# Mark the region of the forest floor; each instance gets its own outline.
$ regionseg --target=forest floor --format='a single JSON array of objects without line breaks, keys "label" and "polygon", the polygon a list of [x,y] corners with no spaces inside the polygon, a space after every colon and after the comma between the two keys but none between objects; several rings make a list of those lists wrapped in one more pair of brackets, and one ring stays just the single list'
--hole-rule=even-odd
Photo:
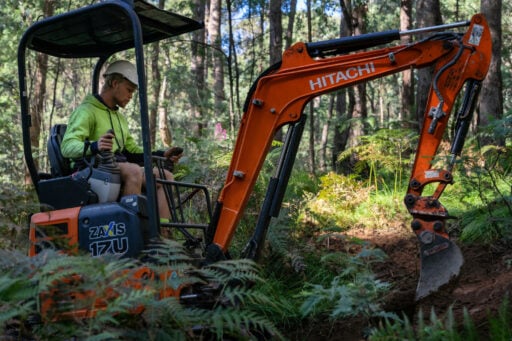
[{"label": "forest floor", "polygon": [[[512,247],[494,245],[490,246],[458,244],[464,256],[464,263],[458,277],[435,293],[417,302],[415,300],[415,293],[419,275],[418,243],[415,235],[404,224],[376,229],[359,228],[348,231],[348,235],[363,240],[384,251],[388,257],[385,262],[376,264],[373,269],[378,279],[391,284],[391,289],[383,301],[382,308],[388,312],[393,312],[402,318],[405,313],[412,324],[417,323],[420,310],[427,321],[433,308],[438,318],[442,319],[451,306],[456,323],[462,325],[464,308],[468,311],[474,324],[479,332],[482,340],[486,340],[488,333],[488,319],[490,315],[495,315],[512,288]],[[356,318],[333,323],[326,322],[326,326],[309,329],[308,340],[364,340],[364,332],[368,327],[368,322]]]}]

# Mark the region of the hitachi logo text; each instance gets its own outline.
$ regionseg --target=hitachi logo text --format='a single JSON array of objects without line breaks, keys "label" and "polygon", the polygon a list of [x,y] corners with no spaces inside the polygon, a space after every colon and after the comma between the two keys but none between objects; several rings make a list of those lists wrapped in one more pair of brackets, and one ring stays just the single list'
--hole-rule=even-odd
[{"label": "hitachi logo text", "polygon": [[358,78],[364,75],[368,75],[374,73],[375,69],[374,64],[371,62],[361,66],[356,66],[347,68],[346,70],[342,70],[309,80],[311,91],[319,90],[325,87],[335,85],[342,82]]}]

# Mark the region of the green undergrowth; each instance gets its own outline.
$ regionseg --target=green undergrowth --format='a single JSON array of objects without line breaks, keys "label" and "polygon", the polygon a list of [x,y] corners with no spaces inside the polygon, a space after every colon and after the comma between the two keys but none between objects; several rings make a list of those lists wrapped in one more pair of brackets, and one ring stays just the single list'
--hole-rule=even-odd
[{"label": "green undergrowth", "polygon": [[447,198],[444,202],[450,213],[458,218],[455,223],[459,230],[461,240],[467,242],[488,244],[497,241],[511,242],[512,234],[512,223],[510,217],[512,217],[512,147],[487,146],[482,149],[470,144],[469,155],[461,159],[455,173],[457,182],[447,190]]},{"label": "green undergrowth", "polygon": [[377,279],[371,270],[371,265],[375,262],[382,262],[386,257],[381,250],[368,247],[363,243],[355,241],[347,243],[355,245],[354,253],[348,253],[344,250],[334,251],[318,250],[318,245],[314,251],[312,245],[296,245],[275,250],[273,245],[262,261],[262,277],[266,278],[265,283],[259,285],[257,290],[262,292],[276,304],[269,306],[259,307],[259,310],[278,325],[284,333],[292,334],[305,323],[313,324],[317,321],[323,324],[327,321],[332,322],[354,317],[368,321],[373,318],[387,316],[382,306],[382,299],[390,288],[390,284]]},{"label": "green undergrowth", "polygon": [[[291,287],[271,286],[288,305],[300,303],[299,309],[291,308],[287,310],[287,316],[301,316],[301,319],[283,319],[284,325],[293,325],[299,321],[343,320],[354,315],[367,320],[384,317],[387,325],[380,328],[374,339],[384,340],[408,339],[412,340],[479,339],[474,337],[476,328],[467,314],[463,325],[456,324],[450,314],[439,317],[432,313],[429,320],[423,318],[415,324],[380,309],[380,298],[389,290],[392,283],[380,283],[369,270],[368,264],[355,270],[351,264],[359,259],[359,252],[366,252],[365,247],[354,247],[358,242],[347,237],[346,232],[352,228],[377,229],[392,226],[408,226],[412,219],[403,202],[408,180],[403,178],[398,169],[400,163],[385,165],[387,158],[361,153],[358,160],[359,173],[348,175],[329,173],[318,176],[317,191],[297,190],[301,186],[290,179],[294,193],[300,193],[300,200],[289,200],[286,213],[291,221],[277,223],[273,228],[286,225],[285,229],[292,240],[285,242],[275,231],[269,234],[269,244],[273,245],[273,240],[280,240],[276,247],[288,260],[288,271],[292,273],[298,258],[302,263],[302,277],[287,277],[281,267],[275,280],[295,284]],[[510,148],[480,150],[478,158],[474,153],[459,161],[454,173],[455,183],[447,187],[440,200],[454,218],[448,221],[448,231],[462,242],[491,243],[504,240],[510,242],[512,238],[511,215],[511,202],[512,181],[510,169]],[[505,323],[508,317],[504,307],[497,316],[489,316],[489,324],[494,330],[489,331],[490,335],[508,335],[510,325]],[[426,188],[423,195],[428,195],[436,189]],[[363,301],[359,301],[357,289],[363,294]],[[371,155],[372,159],[364,159],[365,155]],[[274,272],[266,275],[273,279]],[[288,256],[283,250],[289,250]],[[396,334],[394,328],[400,330]]]},{"label": "green undergrowth", "polygon": [[320,177],[320,188],[316,195],[310,194],[298,218],[300,221],[323,228],[328,227],[335,227],[345,230],[355,227],[374,228],[384,227],[407,219],[407,211],[400,196],[385,190],[375,191],[373,187],[365,186],[364,182],[354,177],[333,173],[329,173]]},{"label": "green undergrowth", "polygon": [[0,189],[0,249],[26,249],[28,246],[28,218],[31,212],[37,212],[39,209],[34,192],[27,191],[12,184],[7,183],[3,183]]},{"label": "green undergrowth", "polygon": [[[67,256],[50,251],[41,253],[32,258],[13,252],[1,251],[0,263],[3,272],[0,276],[0,325],[3,331],[2,335],[18,339],[50,340],[55,339],[102,340],[126,339],[165,340],[215,339],[254,339],[259,335],[268,335],[277,340],[283,338],[273,323],[250,307],[261,306],[271,306],[275,303],[247,283],[261,283],[258,267],[252,261],[244,260],[219,262],[199,269],[195,267],[182,248],[172,241],[167,241],[148,252],[143,268],[158,275],[152,276],[136,276],[142,265],[138,260],[109,257]],[[189,290],[189,288],[202,288],[192,291],[202,295],[195,301],[185,304],[172,295],[161,298],[161,294],[170,290]],[[69,315],[69,312],[78,312],[84,309],[92,310],[99,298],[103,302],[93,315],[87,318]],[[48,306],[48,293],[54,303]],[[170,272],[168,276],[159,276]]]},{"label": "green undergrowth", "polygon": [[383,282],[376,278],[371,269],[372,263],[385,261],[386,256],[383,252],[360,240],[347,237],[344,233],[350,222],[345,219],[347,212],[357,213],[359,206],[370,200],[372,205],[377,205],[376,197],[366,196],[359,196],[361,191],[357,180],[330,173],[316,180],[306,173],[296,172],[291,179],[284,206],[279,217],[272,222],[267,237],[267,245],[261,261],[262,275],[266,280],[265,284],[257,286],[277,305],[258,308],[285,330],[292,334],[306,322],[314,325],[316,320],[322,323],[354,317],[368,321],[372,318],[386,316],[386,312],[381,308],[382,298],[390,288],[390,284]]},{"label": "green undergrowth", "polygon": [[505,297],[497,312],[493,314],[488,313],[488,323],[484,326],[480,325],[478,326],[473,322],[467,309],[463,309],[463,313],[462,322],[457,322],[454,316],[453,308],[451,306],[444,316],[439,316],[432,310],[427,318],[421,310],[418,314],[414,324],[407,316],[387,318],[382,321],[377,327],[372,330],[369,340],[374,341],[408,340],[427,341],[441,341],[448,340],[457,341],[504,340],[512,340],[512,307],[508,298]]},{"label": "green undergrowth", "polygon": [[[258,337],[273,335],[276,340],[301,326],[357,318],[367,322],[384,321],[373,332],[373,340],[418,339],[423,340],[472,339],[474,327],[468,316],[462,327],[455,325],[450,314],[440,317],[431,314],[428,318],[412,322],[388,313],[382,307],[383,299],[394,284],[382,282],[371,270],[374,263],[386,261],[382,251],[363,241],[348,236],[347,231],[354,228],[375,230],[388,227],[407,226],[411,220],[403,202],[408,180],[402,175],[410,160],[404,143],[395,148],[388,145],[366,151],[361,145],[354,173],[346,175],[331,172],[315,176],[301,169],[293,171],[279,216],[272,220],[267,236],[267,242],[258,267],[245,261],[232,261],[201,269],[195,268],[176,245],[167,245],[154,263],[155,271],[174,269],[183,275],[164,281],[168,285],[214,282],[226,285],[219,298],[207,307],[184,306],[174,298],[154,299],[161,283],[146,283],[147,290],[132,292],[120,289],[121,296],[94,318],[61,323],[32,322],[41,304],[39,293],[49,288],[50,280],[62,278],[74,271],[85,275],[85,281],[75,290],[93,287],[103,292],[110,284],[122,289],[123,277],[113,281],[109,274],[139,266],[139,262],[71,257],[49,254],[32,259],[5,251],[2,255],[2,274],[0,278],[0,322],[23,332],[29,322],[31,330],[47,338],[57,335],[87,339],[115,339],[134,335],[142,339],[194,339],[199,337],[251,339],[248,332]],[[440,201],[456,219],[452,220],[450,230],[463,242],[492,242],[512,239],[511,212],[510,149],[488,149],[475,161],[461,160],[454,175],[455,183],[445,190]],[[26,220],[29,213],[34,211],[27,194],[5,188],[0,203],[10,212],[1,219],[6,249],[26,250],[26,240],[20,244],[20,236],[26,237]],[[258,179],[244,218],[236,233],[230,253],[236,260],[254,228],[270,177],[274,175],[278,153],[277,147],[262,169],[262,176]],[[498,315],[489,317],[490,333],[507,335],[506,321],[510,322],[507,310],[500,311]],[[205,178],[207,182],[216,183],[221,176],[220,170],[212,175],[192,169],[180,168],[184,178]],[[129,312],[142,304],[147,309],[135,316]],[[220,151],[215,161],[223,165],[226,159]],[[382,135],[366,143],[380,143]],[[227,285],[240,282],[251,283],[247,286]],[[54,271],[61,266],[67,271]],[[401,156],[396,159],[397,147]]]}]

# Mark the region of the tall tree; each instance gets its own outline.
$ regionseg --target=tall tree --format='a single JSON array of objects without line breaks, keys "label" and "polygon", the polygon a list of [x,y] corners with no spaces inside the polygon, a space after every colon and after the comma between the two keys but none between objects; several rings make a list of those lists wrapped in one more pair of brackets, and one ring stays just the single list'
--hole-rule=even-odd
[{"label": "tall tree", "polygon": [[[151,101],[149,116],[150,124],[150,132],[152,144],[155,147],[156,139],[156,132],[158,128],[160,138],[165,146],[170,146],[172,143],[172,136],[167,123],[167,114],[166,107],[162,104],[166,87],[166,80],[162,80],[162,76],[160,70],[160,42],[155,42],[153,45],[153,50],[150,57],[151,63],[152,91],[150,95]],[[165,7],[165,0],[159,0],[158,7],[162,9]]]},{"label": "tall tree", "polygon": [[[334,113],[334,123],[333,127],[334,131],[333,138],[332,161],[332,169],[339,173],[343,170],[339,167],[338,156],[346,147],[348,139],[348,129],[345,128],[344,122],[351,118],[352,112],[352,108],[347,108],[347,93],[350,98],[353,97],[353,90],[350,88],[340,90],[335,94]],[[340,37],[343,37],[351,35],[351,18],[349,12],[349,7],[345,5],[344,0],[340,0],[340,6],[342,10],[342,14],[340,22],[340,29],[339,33]],[[354,100],[350,99],[349,102],[353,104]]]},{"label": "tall tree", "polygon": [[282,57],[283,44],[282,39],[283,32],[282,25],[282,14],[281,10],[282,2],[281,0],[270,0],[269,7],[269,48],[270,66],[280,61]]},{"label": "tall tree", "polygon": [[[353,147],[358,145],[360,141],[360,137],[364,135],[364,122],[367,117],[366,88],[366,83],[361,83],[354,86],[354,103],[352,115],[353,121],[350,128],[348,139],[348,146]],[[367,5],[364,3],[358,3],[353,9],[351,14],[353,30],[352,34],[355,35],[366,33],[365,23],[367,10]]]},{"label": "tall tree", "polygon": [[225,99],[224,86],[224,56],[222,52],[221,31],[221,8],[222,0],[210,0],[210,7],[208,25],[209,42],[213,49],[212,61],[213,65],[212,70],[214,103],[214,107],[217,112],[223,112]]},{"label": "tall tree", "polygon": [[235,131],[236,120],[239,119],[238,110],[240,107],[240,81],[238,59],[235,42],[234,33],[232,13],[232,0],[226,0],[226,4],[228,15],[228,39],[229,43],[228,58],[228,63],[229,95],[229,113],[230,120],[229,125],[231,134]]},{"label": "tall tree", "polygon": [[[283,42],[282,35],[283,37],[282,20],[282,0],[270,0],[269,7],[269,49],[270,65],[280,62],[282,58],[283,46]],[[281,130],[279,130],[275,136],[275,140],[282,141],[283,139]]]},{"label": "tall tree", "polygon": [[335,110],[336,94],[329,94],[329,102],[328,106],[327,117],[322,127],[321,136],[321,141],[320,146],[321,146],[319,158],[319,163],[322,171],[324,172],[327,170],[328,164],[327,154],[328,148],[328,140],[331,123],[333,119]]},{"label": "tall tree", "polygon": [[[193,129],[195,136],[202,136],[205,125],[205,117],[206,115],[203,103],[206,92],[205,71],[205,52],[204,48],[205,44],[205,32],[202,30],[197,30],[192,33],[193,36],[192,41],[191,72],[194,80],[193,85],[189,90],[189,97],[192,114],[195,120],[195,125]],[[204,21],[205,15],[205,0],[193,0],[191,4],[193,13],[193,19],[200,21]]]},{"label": "tall tree", "polygon": [[[31,115],[32,125],[30,131],[30,139],[32,147],[36,150],[38,150],[40,146],[39,144],[41,129],[43,122],[43,114],[45,101],[47,93],[46,83],[48,70],[48,55],[37,52],[36,61],[33,95],[33,100],[31,104]],[[43,13],[44,17],[52,16],[54,13],[55,0],[45,0],[43,4]],[[30,177],[27,172],[25,179],[25,183],[30,183]],[[37,167],[37,160],[35,160],[36,164]]]},{"label": "tall tree", "polygon": [[[422,128],[423,117],[432,78],[432,67],[428,67],[417,70],[417,76],[418,82],[416,96],[416,106],[417,108],[416,115],[418,122],[418,130]],[[441,17],[439,0],[417,0],[416,17],[417,26],[422,27],[438,25],[442,24],[442,17]]]},{"label": "tall tree", "polygon": [[167,91],[167,78],[165,75],[161,81],[161,85],[158,94],[157,117],[157,122],[159,134],[161,140],[163,145],[169,147],[173,145],[173,133],[169,124],[167,107],[165,104],[165,99]]},{"label": "tall tree", "polygon": [[[309,108],[309,142],[308,146],[309,152],[309,162],[310,172],[314,174],[316,170],[316,165],[315,160],[316,156],[315,147],[315,124],[314,105],[314,101],[311,101],[308,106]],[[307,10],[307,38],[310,43],[312,40],[312,3],[311,5],[312,0],[306,0]]]},{"label": "tall tree", "polygon": [[[407,122],[410,122],[414,120],[413,116],[414,104],[414,84],[413,73],[411,69],[402,72],[401,97],[401,108],[399,116],[399,120]],[[401,0],[400,15],[400,29],[403,31],[412,29],[412,0]],[[411,40],[410,36],[402,36],[402,44],[408,44]],[[405,125],[409,127],[409,124]]]},{"label": "tall tree", "polygon": [[289,48],[293,42],[293,34],[295,19],[297,3],[297,0],[290,0],[289,7],[288,23],[287,26],[285,33],[285,49]]},{"label": "tall tree", "polygon": [[[484,126],[488,125],[492,119],[500,119],[503,115],[503,85],[501,71],[502,31],[501,22],[502,4],[501,0],[481,0],[481,12],[487,17],[492,39],[492,57],[488,73],[482,85],[479,108],[479,125]],[[489,143],[493,141],[482,141],[485,143]],[[502,144],[502,141],[497,142]]]}]

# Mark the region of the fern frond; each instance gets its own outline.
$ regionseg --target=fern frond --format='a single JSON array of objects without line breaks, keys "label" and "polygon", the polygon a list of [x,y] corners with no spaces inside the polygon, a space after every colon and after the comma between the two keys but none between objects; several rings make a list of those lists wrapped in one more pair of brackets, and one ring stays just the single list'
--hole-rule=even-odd
[{"label": "fern frond", "polygon": [[218,262],[207,266],[197,271],[200,274],[210,281],[225,283],[238,281],[239,282],[257,282],[261,281],[261,277],[258,274],[258,269],[257,265],[254,261],[247,259],[241,259],[237,260],[230,260]]},{"label": "fern frond", "polygon": [[119,331],[103,331],[98,334],[94,335],[90,335],[85,338],[84,339],[84,340],[91,341],[96,341],[113,340],[120,339],[121,335],[123,334]]},{"label": "fern frond", "polygon": [[270,333],[273,337],[273,339],[280,340],[284,339],[270,321],[251,311],[245,310],[218,308],[214,312],[208,322],[215,333],[217,340],[223,340],[226,336],[235,337],[240,340],[251,339],[251,335],[255,332],[263,333]]},{"label": "fern frond", "polygon": [[38,267],[39,260],[37,257],[33,258],[28,257],[27,255],[23,254],[16,250],[12,251],[2,250],[0,248],[0,270],[3,273],[10,272],[14,276],[31,274],[34,270],[34,266]]}]

